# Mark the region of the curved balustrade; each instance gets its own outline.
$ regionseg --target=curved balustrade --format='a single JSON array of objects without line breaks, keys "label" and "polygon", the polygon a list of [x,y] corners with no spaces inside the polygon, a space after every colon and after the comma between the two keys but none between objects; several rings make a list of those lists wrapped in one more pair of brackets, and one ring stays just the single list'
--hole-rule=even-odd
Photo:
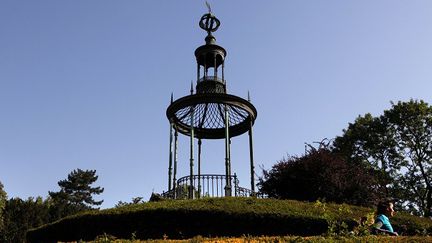
[{"label": "curved balustrade", "polygon": [[[222,197],[226,196],[225,192],[226,180],[226,175],[208,174],[203,174],[201,175],[196,175],[192,176],[192,181],[190,176],[185,176],[177,180],[175,188],[169,191],[163,193],[160,195],[164,198],[179,199],[184,199],[191,198],[188,193],[193,192],[193,198],[214,197]],[[248,189],[239,186],[239,181],[235,173],[229,177],[232,187],[232,192],[233,196],[238,197],[244,197],[257,196],[255,193]]]},{"label": "curved balustrade", "polygon": [[225,84],[225,80],[219,77],[215,76],[206,76],[201,78],[198,80],[198,84],[199,82],[208,81],[217,81],[223,83],[221,84]]}]

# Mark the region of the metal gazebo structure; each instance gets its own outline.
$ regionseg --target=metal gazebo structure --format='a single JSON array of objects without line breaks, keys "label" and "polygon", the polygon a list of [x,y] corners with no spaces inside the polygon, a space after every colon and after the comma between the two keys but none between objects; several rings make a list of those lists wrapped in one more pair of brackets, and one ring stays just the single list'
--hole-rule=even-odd
[{"label": "metal gazebo structure", "polygon": [[[207,32],[205,43],[194,51],[197,63],[197,80],[194,94],[192,83],[190,94],[174,101],[171,95],[171,103],[167,109],[166,114],[170,124],[170,144],[168,178],[168,191],[161,195],[166,198],[185,199],[191,199],[205,197],[255,196],[253,145],[252,129],[257,115],[257,111],[250,101],[249,95],[247,100],[227,93],[226,82],[224,75],[225,60],[227,53],[224,48],[216,44],[216,38],[211,34],[219,28],[220,22],[209,8],[209,13],[203,15],[199,23],[200,28]],[[231,172],[231,138],[245,133],[249,134],[250,180],[250,189],[240,187],[236,174]],[[211,174],[201,174],[201,145],[203,139],[223,139],[225,143],[225,175]],[[190,151],[189,175],[177,179],[177,171],[178,137],[179,133],[189,137],[190,141],[189,151]],[[196,138],[198,143],[197,174],[194,174],[194,142]]]}]

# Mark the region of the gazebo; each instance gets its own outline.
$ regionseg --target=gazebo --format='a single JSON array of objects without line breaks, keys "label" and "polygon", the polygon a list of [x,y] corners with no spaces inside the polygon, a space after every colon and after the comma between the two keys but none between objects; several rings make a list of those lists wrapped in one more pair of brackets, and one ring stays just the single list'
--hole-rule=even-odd
[{"label": "gazebo", "polygon": [[[175,100],[171,97],[171,103],[167,109],[166,114],[170,124],[170,136],[168,178],[168,190],[161,197],[177,199],[191,199],[205,197],[255,196],[255,190],[252,128],[257,116],[257,111],[250,101],[249,94],[247,100],[237,96],[227,93],[226,82],[224,72],[225,60],[227,53],[224,48],[216,44],[216,38],[211,34],[219,28],[220,23],[209,7],[209,12],[202,16],[199,23],[200,28],[206,31],[205,44],[194,50],[197,63],[197,71],[195,93],[191,83],[190,94]],[[240,187],[237,175],[231,171],[231,139],[245,133],[249,135],[250,189]],[[224,162],[225,174],[201,174],[201,147],[203,139],[222,140],[225,144],[225,157]],[[179,134],[189,137],[189,175],[177,179],[178,153],[178,138]],[[198,144],[197,159],[194,157],[196,139]],[[195,163],[197,163],[197,170],[194,174]]]}]

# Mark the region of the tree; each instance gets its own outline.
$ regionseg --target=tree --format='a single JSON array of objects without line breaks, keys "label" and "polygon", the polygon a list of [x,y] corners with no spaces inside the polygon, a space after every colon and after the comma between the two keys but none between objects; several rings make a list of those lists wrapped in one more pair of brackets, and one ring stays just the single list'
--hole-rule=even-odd
[{"label": "tree", "polygon": [[13,198],[9,199],[6,203],[4,214],[4,226],[2,230],[0,230],[0,242],[25,242],[25,238],[27,230],[33,228],[40,226],[49,222],[50,217],[49,214],[49,204],[40,197],[34,198],[31,197],[26,200],[23,200],[19,198]]},{"label": "tree", "polygon": [[1,233],[4,225],[4,211],[6,206],[7,200],[7,195],[5,191],[4,190],[3,184],[0,181],[0,231]]},{"label": "tree", "polygon": [[48,192],[51,198],[56,206],[57,213],[59,217],[61,217],[75,213],[83,210],[94,209],[99,209],[92,206],[97,206],[102,204],[103,200],[97,201],[94,200],[93,195],[97,195],[101,194],[104,190],[104,188],[90,186],[99,178],[96,174],[96,170],[86,170],[76,169],[69,174],[67,179],[59,181],[58,184],[60,187],[60,191],[56,192]]},{"label": "tree", "polygon": [[130,205],[134,205],[139,204],[144,202],[143,199],[143,197],[134,197],[131,202],[126,202],[120,201],[113,207],[117,208]]},{"label": "tree", "polygon": [[293,156],[283,160],[273,166],[270,171],[263,171],[263,177],[259,180],[260,192],[266,194],[270,197],[282,199],[289,199],[313,201],[322,200],[340,203],[345,203],[369,206],[375,203],[378,199],[379,184],[375,175],[376,171],[372,168],[366,168],[359,165],[350,165],[338,155],[332,153],[329,148],[321,148],[317,149],[313,149],[306,154],[300,157]]},{"label": "tree", "polygon": [[432,216],[432,107],[423,101],[411,100],[406,102],[391,103],[392,107],[379,117],[373,117],[369,114],[359,118],[345,130],[343,135],[335,139],[334,148],[352,161],[366,161],[388,175],[392,179],[387,181],[387,194],[399,199],[403,208],[411,212],[428,216]]},{"label": "tree", "polygon": [[341,155],[351,164],[361,164],[370,165],[381,172],[376,175],[379,177],[379,181],[378,181],[383,189],[382,191],[383,197],[391,197],[394,193],[386,186],[392,183],[397,171],[392,162],[403,158],[393,149],[395,145],[395,141],[391,139],[392,131],[386,126],[386,122],[380,117],[374,117],[369,113],[363,116],[359,116],[354,123],[350,123],[343,136],[336,137],[333,144],[333,152]]},{"label": "tree", "polygon": [[386,126],[386,122],[381,117],[375,118],[369,112],[366,115],[358,117],[355,122],[349,124],[348,129],[344,130],[344,136],[338,137],[335,138],[333,151],[346,155],[347,155],[351,162],[357,163],[361,163],[365,162],[391,174],[395,172],[394,168],[389,166],[392,161],[401,159],[396,152],[392,149],[395,145],[395,141],[391,139],[392,131]]}]

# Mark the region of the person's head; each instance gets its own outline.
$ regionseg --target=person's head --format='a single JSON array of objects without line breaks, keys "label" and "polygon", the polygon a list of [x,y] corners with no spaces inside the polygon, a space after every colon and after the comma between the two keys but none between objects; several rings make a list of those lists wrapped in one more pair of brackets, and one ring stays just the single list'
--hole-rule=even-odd
[{"label": "person's head", "polygon": [[383,201],[379,203],[377,207],[377,214],[383,214],[389,217],[392,217],[394,214],[393,203],[390,201]]}]

